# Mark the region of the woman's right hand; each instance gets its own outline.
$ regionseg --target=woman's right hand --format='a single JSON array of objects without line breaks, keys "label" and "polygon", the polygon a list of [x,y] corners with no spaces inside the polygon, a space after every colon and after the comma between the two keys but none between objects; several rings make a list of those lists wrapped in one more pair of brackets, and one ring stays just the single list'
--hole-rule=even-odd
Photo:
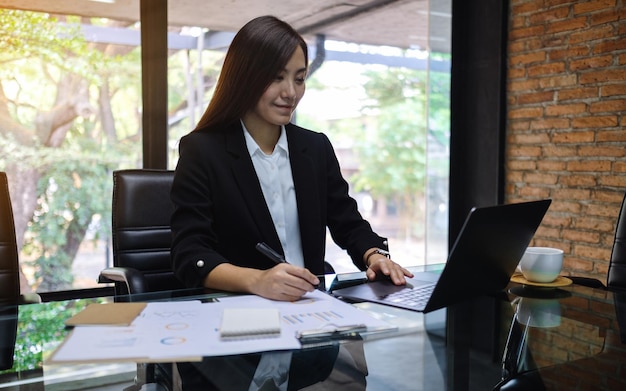
[{"label": "woman's right hand", "polygon": [[307,269],[296,266],[286,263],[282,263],[266,270],[259,270],[256,280],[250,287],[251,293],[273,300],[288,301],[293,301],[297,300],[305,294],[314,290],[316,285],[320,283],[319,279]]}]

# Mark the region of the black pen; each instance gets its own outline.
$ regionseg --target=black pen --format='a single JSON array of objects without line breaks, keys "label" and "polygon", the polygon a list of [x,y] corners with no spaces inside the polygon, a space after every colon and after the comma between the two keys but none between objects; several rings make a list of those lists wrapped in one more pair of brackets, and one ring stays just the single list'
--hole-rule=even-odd
[{"label": "black pen", "polygon": [[[288,263],[283,256],[274,250],[265,243],[263,242],[258,242],[255,247],[258,251],[265,255],[277,264],[284,263]],[[320,281],[320,285],[313,285],[317,290],[320,286],[325,287],[324,280],[325,282],[324,276],[316,276]]]},{"label": "black pen", "polygon": [[287,262],[283,256],[278,253],[266,244],[264,242],[260,242],[256,244],[256,249],[260,252],[268,257],[273,261],[278,264],[281,263],[287,263]]}]

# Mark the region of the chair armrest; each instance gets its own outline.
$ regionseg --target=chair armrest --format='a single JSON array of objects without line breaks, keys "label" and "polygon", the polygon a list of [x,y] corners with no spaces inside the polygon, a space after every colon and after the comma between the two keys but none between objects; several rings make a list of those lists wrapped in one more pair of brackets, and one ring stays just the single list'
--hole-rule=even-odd
[{"label": "chair armrest", "polygon": [[19,296],[18,300],[18,304],[37,304],[42,302],[41,296],[39,294],[35,293],[24,293]]},{"label": "chair armrest", "polygon": [[136,269],[123,267],[110,267],[102,270],[98,278],[98,283],[120,282],[125,284],[130,294],[143,293],[147,290],[146,282],[143,274]]},{"label": "chair armrest", "polygon": [[580,285],[592,288],[605,290],[607,289],[605,285],[600,281],[594,278],[575,276],[568,276],[568,278],[572,280],[574,284]]}]

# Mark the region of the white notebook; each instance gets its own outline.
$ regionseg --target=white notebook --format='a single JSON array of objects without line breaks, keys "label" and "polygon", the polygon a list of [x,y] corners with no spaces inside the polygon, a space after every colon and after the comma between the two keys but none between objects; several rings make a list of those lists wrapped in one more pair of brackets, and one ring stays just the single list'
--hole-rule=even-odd
[{"label": "white notebook", "polygon": [[222,319],[220,331],[220,337],[223,339],[242,339],[259,338],[276,337],[280,336],[281,329],[280,324],[280,314],[278,308],[224,308],[222,315]]}]

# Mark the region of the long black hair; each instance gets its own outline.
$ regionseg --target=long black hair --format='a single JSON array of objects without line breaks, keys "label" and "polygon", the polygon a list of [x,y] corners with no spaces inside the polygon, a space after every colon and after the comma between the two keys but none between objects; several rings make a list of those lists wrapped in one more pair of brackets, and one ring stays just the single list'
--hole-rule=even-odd
[{"label": "long black hair", "polygon": [[197,125],[195,129],[214,129],[242,118],[244,114],[254,107],[265,91],[279,73],[286,65],[298,46],[304,51],[305,63],[308,67],[308,58],[307,45],[301,35],[287,23],[273,16],[261,16],[250,21],[243,26],[235,36],[227,52],[221,72],[217,82],[214,94],[207,108]]}]

